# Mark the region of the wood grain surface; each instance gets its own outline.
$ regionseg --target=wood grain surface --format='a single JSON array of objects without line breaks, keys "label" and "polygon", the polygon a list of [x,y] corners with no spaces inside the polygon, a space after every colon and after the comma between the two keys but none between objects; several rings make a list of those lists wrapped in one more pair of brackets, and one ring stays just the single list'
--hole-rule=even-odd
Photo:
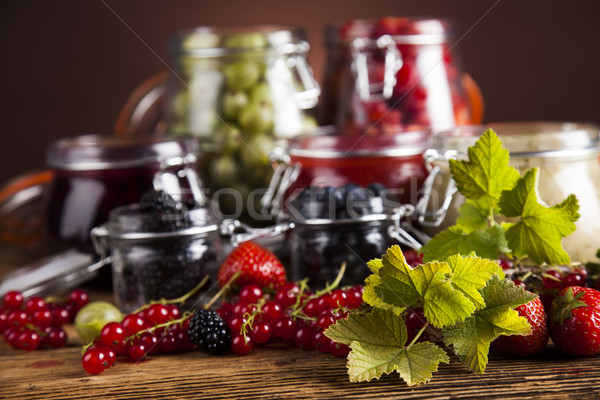
[{"label": "wood grain surface", "polygon": [[367,383],[350,383],[346,374],[345,359],[297,349],[285,343],[276,343],[257,349],[245,357],[232,355],[210,356],[198,351],[177,354],[152,356],[144,361],[135,363],[121,357],[114,366],[97,376],[88,375],[81,366],[80,347],[70,339],[69,345],[63,349],[28,352],[13,350],[4,343],[0,346],[0,399],[79,399],[83,398],[138,399],[218,399],[317,398],[326,399],[347,398],[382,399],[391,398],[414,399],[521,399],[525,398],[544,399],[588,399],[600,398],[600,358],[570,358],[559,355],[552,346],[536,359],[514,359],[492,356],[485,375],[470,374],[455,358],[449,365],[442,365],[429,383],[414,387],[406,387],[397,375],[392,375]]}]

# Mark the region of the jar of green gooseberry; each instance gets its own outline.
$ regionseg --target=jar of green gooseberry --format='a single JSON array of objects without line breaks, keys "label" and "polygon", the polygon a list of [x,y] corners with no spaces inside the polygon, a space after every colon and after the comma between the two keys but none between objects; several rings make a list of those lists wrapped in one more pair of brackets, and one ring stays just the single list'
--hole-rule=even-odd
[{"label": "jar of green gooseberry", "polygon": [[169,83],[167,107],[167,130],[172,135],[189,135],[198,138],[200,144],[199,171],[209,195],[218,204],[224,217],[234,217],[250,223],[263,221],[267,222],[269,217],[260,213],[259,202],[270,181],[273,170],[268,156],[274,147],[299,134],[309,133],[316,125],[313,112],[318,102],[320,90],[305,57],[310,46],[303,40],[304,32],[296,27],[262,26],[205,27],[177,32],[170,38],[169,49],[173,66]]}]

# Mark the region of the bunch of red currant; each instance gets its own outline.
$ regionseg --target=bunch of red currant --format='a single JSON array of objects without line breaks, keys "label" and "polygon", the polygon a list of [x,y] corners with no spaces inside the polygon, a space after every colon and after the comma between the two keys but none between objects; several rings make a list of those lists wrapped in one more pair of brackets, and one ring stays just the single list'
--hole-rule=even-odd
[{"label": "bunch of red currant", "polygon": [[87,293],[79,288],[70,293],[66,301],[46,301],[42,297],[36,296],[25,299],[22,293],[15,291],[10,291],[3,296],[3,304],[0,310],[0,330],[7,341],[13,348],[31,351],[47,345],[53,348],[60,348],[66,346],[67,335],[62,326],[73,321],[78,311],[90,301]]},{"label": "bunch of red currant", "polygon": [[349,351],[348,346],[333,341],[325,336],[323,332],[340,318],[344,318],[350,310],[359,308],[362,303],[362,286],[357,286],[345,290],[341,289],[319,292],[313,294],[308,291],[305,285],[288,282],[272,296],[263,292],[259,286],[252,284],[245,285],[240,291],[236,303],[223,302],[217,311],[223,320],[226,321],[231,331],[231,350],[238,355],[248,354],[256,345],[264,344],[276,338],[292,342],[297,346],[308,350],[316,348],[318,351],[342,357],[347,355]]},{"label": "bunch of red currant", "polygon": [[143,307],[139,310],[125,316],[121,322],[109,322],[102,329],[100,337],[84,347],[84,351],[82,359],[82,366],[89,374],[98,374],[114,364],[118,355],[127,355],[134,361],[140,360],[146,356],[161,353],[172,353],[176,351],[183,351],[192,349],[196,346],[191,342],[187,333],[190,314],[182,314],[178,306],[174,304],[155,303]]}]

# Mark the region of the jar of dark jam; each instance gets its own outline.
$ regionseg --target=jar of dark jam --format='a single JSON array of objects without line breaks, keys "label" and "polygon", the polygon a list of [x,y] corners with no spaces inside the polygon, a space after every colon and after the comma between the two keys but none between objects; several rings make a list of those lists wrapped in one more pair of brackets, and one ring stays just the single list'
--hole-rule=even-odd
[{"label": "jar of dark jam", "polygon": [[334,124],[343,132],[366,132],[373,135],[384,134],[417,125],[424,125],[439,129],[451,128],[455,126],[481,122],[483,111],[483,101],[480,91],[470,76],[464,73],[453,43],[454,29],[449,21],[434,19],[419,19],[389,16],[378,19],[359,19],[330,24],[324,32],[328,54],[322,91],[322,124]]},{"label": "jar of dark jam", "polygon": [[[52,178],[46,193],[45,212],[46,227],[51,238],[66,246],[90,250],[90,232],[92,228],[107,221],[110,210],[122,205],[137,203],[143,194],[152,188],[155,176],[161,169],[173,172],[183,169],[185,158],[195,152],[195,144],[189,141],[139,137],[132,138],[96,135],[86,135],[62,140],[52,143],[47,152],[47,163],[51,170]],[[170,193],[182,193],[186,183],[178,180],[174,174],[169,178],[163,180],[164,190]]]}]

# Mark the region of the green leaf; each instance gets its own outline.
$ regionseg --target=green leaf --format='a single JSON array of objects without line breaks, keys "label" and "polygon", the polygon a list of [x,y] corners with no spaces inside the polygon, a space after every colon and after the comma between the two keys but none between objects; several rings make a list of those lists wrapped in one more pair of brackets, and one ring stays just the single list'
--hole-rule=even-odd
[{"label": "green leaf", "polygon": [[426,244],[420,250],[423,254],[423,261],[427,262],[435,260],[443,260],[455,254],[460,254],[464,256],[474,253],[480,257],[492,259],[498,259],[500,254],[510,252],[510,248],[508,247],[504,229],[501,225],[495,225],[483,231],[473,231],[467,234],[458,226],[452,226],[437,234]]},{"label": "green leaf", "polygon": [[483,134],[474,145],[468,149],[469,161],[450,160],[450,169],[459,191],[468,199],[480,199],[483,203],[487,204],[487,208],[493,207],[498,201],[503,190],[511,189],[520,177],[519,172],[513,167],[509,165],[509,152],[503,148],[501,142],[494,131],[490,129]]},{"label": "green leaf", "polygon": [[402,379],[410,386],[428,382],[431,378],[433,372],[437,371],[440,362],[449,363],[449,357],[440,347],[430,342],[417,343],[409,348],[396,348],[371,346],[353,341],[347,364],[350,381],[354,382],[376,380],[384,373],[398,372]]},{"label": "green leaf", "polygon": [[570,263],[570,258],[562,246],[561,239],[570,234],[576,229],[575,222],[579,218],[578,207],[578,201],[574,195],[568,196],[561,204],[549,207],[541,203],[537,192],[539,169],[533,168],[527,172],[512,190],[503,192],[499,202],[501,212],[508,217],[520,217],[522,218],[506,231],[506,237],[514,255],[518,257],[526,256],[538,264],[546,263],[553,265]]},{"label": "green leaf", "polygon": [[498,263],[487,259],[483,259],[475,257],[468,257],[464,258],[459,255],[455,255],[448,258],[446,261],[453,271],[451,279],[452,284],[474,303],[477,309],[483,309],[486,305],[479,290],[486,286],[486,282],[490,279],[492,275],[497,275],[504,276],[502,269]]},{"label": "green leaf", "polygon": [[386,310],[378,309],[374,309],[368,313],[350,313],[347,318],[338,320],[324,332],[327,337],[338,343],[342,343],[348,345],[355,341],[374,346],[404,347],[407,339],[407,329],[403,319]]},{"label": "green leaf", "polygon": [[325,331],[325,335],[336,342],[350,345],[351,351],[348,357],[348,371],[351,382],[372,380],[393,372],[398,372],[408,385],[413,385],[426,382],[431,378],[432,372],[436,371],[440,362],[448,363],[449,359],[446,353],[436,345],[430,342],[416,343],[409,348],[405,347],[407,337],[406,326],[402,318],[397,316],[391,312],[379,309],[374,309],[368,314],[351,313],[346,319],[339,320]]},{"label": "green leaf", "polygon": [[406,262],[399,246],[392,246],[382,258],[383,266],[378,271],[381,282],[375,286],[375,293],[386,303],[399,307],[411,307],[422,306],[426,318],[434,326],[439,328],[466,319],[475,309],[475,305],[459,291],[454,289],[449,278],[452,272],[450,266],[443,262],[433,262],[420,265],[413,269]]},{"label": "green leaf", "polygon": [[443,329],[444,343],[448,346],[453,346],[455,352],[468,369],[477,373],[483,373],[487,365],[490,343],[500,335],[528,334],[532,331],[526,318],[519,316],[517,311],[512,308],[526,303],[536,296],[531,293],[527,292],[520,287],[516,286],[508,279],[501,279],[495,274],[481,291],[486,307],[475,312],[472,316],[461,322]]},{"label": "green leaf", "polygon": [[468,234],[473,231],[487,229],[488,225],[488,218],[490,210],[483,207],[478,200],[467,200],[459,207],[459,216],[457,219],[456,225],[460,226],[463,232]]},{"label": "green leaf", "polygon": [[382,284],[381,278],[377,274],[372,274],[366,278],[362,298],[364,302],[373,307],[393,312],[395,315],[400,316],[407,307],[399,307],[386,303],[380,298],[375,289],[376,286]]}]

